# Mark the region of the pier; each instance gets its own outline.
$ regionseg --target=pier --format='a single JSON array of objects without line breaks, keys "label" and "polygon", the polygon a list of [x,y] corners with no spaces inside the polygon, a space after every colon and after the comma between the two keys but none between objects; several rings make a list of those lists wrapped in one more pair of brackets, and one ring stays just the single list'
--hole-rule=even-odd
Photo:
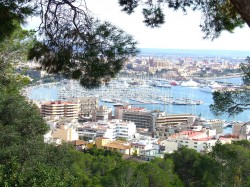
[{"label": "pier", "polygon": [[209,80],[222,79],[237,78],[242,77],[245,75],[242,73],[235,73],[235,74],[223,76],[205,77],[188,76],[186,78],[190,79],[205,80]]},{"label": "pier", "polygon": [[223,86],[230,86],[228,87],[235,86],[241,86],[241,84],[232,83],[228,82],[221,81],[218,79],[224,79],[235,78],[239,78],[244,76],[244,74],[240,73],[238,73],[236,74],[224,76],[214,77],[197,77],[191,76],[193,77],[186,77],[189,79],[193,79],[197,81],[198,82],[202,82],[207,81],[205,82],[213,81]]}]

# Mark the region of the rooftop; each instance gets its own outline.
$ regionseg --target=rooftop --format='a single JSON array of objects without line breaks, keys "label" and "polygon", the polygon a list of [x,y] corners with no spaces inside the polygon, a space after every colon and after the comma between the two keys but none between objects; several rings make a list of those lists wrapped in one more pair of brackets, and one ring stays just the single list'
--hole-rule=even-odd
[{"label": "rooftop", "polygon": [[113,141],[105,145],[104,146],[104,147],[108,147],[118,149],[130,149],[131,147],[132,146],[128,143],[124,141],[118,140],[114,140],[116,141]]},{"label": "rooftop", "polygon": [[193,138],[192,137],[205,133],[203,131],[199,131],[185,130],[187,131],[183,131],[178,134],[183,135],[188,135],[189,138]]},{"label": "rooftop", "polygon": [[202,141],[215,140],[215,138],[213,137],[207,137],[203,138],[193,139],[195,141]]},{"label": "rooftop", "polygon": [[[199,131],[185,130],[187,131],[182,131],[182,132],[171,135],[170,138],[176,138],[182,135],[186,135],[187,137],[187,139],[195,139],[195,137],[201,135],[205,133],[203,131]],[[199,139],[198,137],[197,139]]]},{"label": "rooftop", "polygon": [[58,101],[51,101],[49,102],[45,102],[41,104],[43,105],[47,105],[60,104],[65,104],[63,105],[72,104],[76,104],[72,102]]}]

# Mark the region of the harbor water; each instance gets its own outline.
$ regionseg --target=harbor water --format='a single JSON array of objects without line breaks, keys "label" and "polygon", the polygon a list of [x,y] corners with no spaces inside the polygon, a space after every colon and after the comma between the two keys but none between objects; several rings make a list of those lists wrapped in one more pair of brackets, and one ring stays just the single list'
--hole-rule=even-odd
[{"label": "harbor water", "polygon": [[[198,115],[207,119],[222,119],[228,121],[234,120],[237,121],[241,121],[245,122],[250,121],[250,111],[246,110],[238,115],[229,117],[228,115],[214,116],[209,109],[209,105],[213,103],[212,94],[208,92],[204,92],[199,89],[199,87],[172,86],[171,88],[160,88],[156,87],[152,88],[147,88],[150,90],[155,89],[151,94],[159,95],[167,97],[182,98],[190,98],[193,100],[199,100],[204,102],[198,105],[175,105],[162,102],[161,103],[153,102],[148,104],[146,103],[141,103],[127,99],[125,94],[123,98],[116,98],[125,100],[136,107],[143,107],[152,110],[157,110],[164,111],[169,114],[175,114],[188,113]],[[63,85],[61,84],[54,84],[56,85],[44,86],[37,86],[31,89],[29,94],[29,98],[35,100],[44,101],[59,100],[59,91]],[[141,89],[142,88],[136,87],[132,88],[128,87],[127,90],[121,91],[121,94],[128,92],[135,92],[139,98],[144,96],[142,92],[146,92]],[[84,90],[84,96],[88,95],[90,95],[94,93],[100,97],[102,91],[100,89],[95,91],[91,90]],[[102,102],[100,99],[99,105],[105,105],[109,107],[113,107],[113,103]],[[238,78],[221,80],[219,81],[240,81],[239,77]],[[72,90],[74,85],[71,85],[72,88],[66,88],[65,92]],[[78,97],[81,97],[81,94],[78,93]],[[80,87],[75,90],[80,90]],[[109,91],[110,95],[112,91]]]}]

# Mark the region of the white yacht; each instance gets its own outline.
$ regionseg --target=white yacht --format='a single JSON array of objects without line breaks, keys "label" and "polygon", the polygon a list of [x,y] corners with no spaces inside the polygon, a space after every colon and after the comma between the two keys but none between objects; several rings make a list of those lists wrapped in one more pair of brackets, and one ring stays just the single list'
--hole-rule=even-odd
[{"label": "white yacht", "polygon": [[191,79],[192,80],[186,81],[181,83],[181,86],[190,87],[198,87],[199,84]]},{"label": "white yacht", "polygon": [[202,87],[200,87],[200,91],[211,93],[212,93],[218,90],[218,88],[219,88],[223,87],[219,84],[215,82],[215,83],[210,84]]},{"label": "white yacht", "polygon": [[205,87],[200,87],[200,91],[211,93],[213,93],[216,89],[213,88],[209,86],[203,86]]}]

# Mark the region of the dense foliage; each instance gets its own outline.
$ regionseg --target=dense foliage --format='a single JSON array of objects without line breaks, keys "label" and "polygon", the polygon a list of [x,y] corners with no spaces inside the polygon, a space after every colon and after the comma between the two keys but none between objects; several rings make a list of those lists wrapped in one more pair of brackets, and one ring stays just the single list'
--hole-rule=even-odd
[{"label": "dense foliage", "polygon": [[165,158],[172,159],[174,164],[174,170],[186,186],[198,186],[202,187],[213,186],[213,187],[220,186],[228,187],[239,186],[250,186],[250,152],[249,145],[250,147],[250,142],[246,140],[236,141],[231,144],[226,144],[222,145],[219,141],[213,149],[211,153],[206,154],[202,154],[198,153],[194,150],[188,149],[184,147],[181,148],[177,151],[172,154],[165,155]]}]

